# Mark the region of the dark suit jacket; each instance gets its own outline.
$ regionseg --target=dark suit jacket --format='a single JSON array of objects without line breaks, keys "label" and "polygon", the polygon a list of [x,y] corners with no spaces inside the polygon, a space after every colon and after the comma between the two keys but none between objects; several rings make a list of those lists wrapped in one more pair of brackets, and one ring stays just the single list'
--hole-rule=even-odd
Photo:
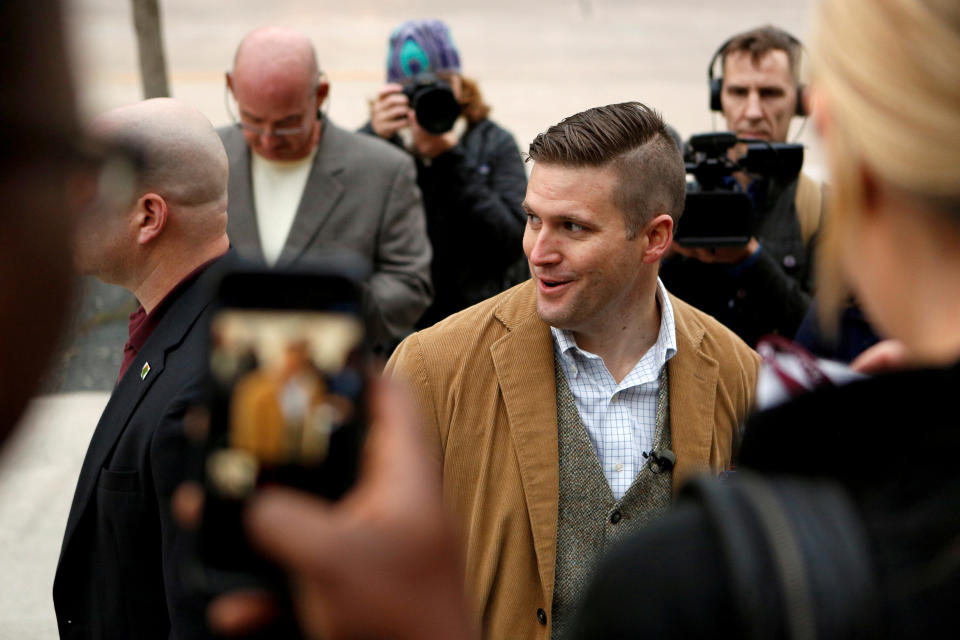
[{"label": "dark suit jacket", "polygon": [[220,267],[234,257],[228,254],[174,294],[161,320],[113,392],[92,437],[81,471],[67,524],[53,590],[54,601],[60,634],[64,638],[135,639],[195,637],[202,632],[202,605],[186,595],[179,579],[184,539],[170,517],[169,498],[183,478],[187,446],[181,425],[185,410],[198,401],[206,366],[206,323],[213,297],[212,281]]},{"label": "dark suit jacket", "polygon": [[[324,118],[322,136],[306,186],[285,245],[276,266],[285,266],[301,262],[326,249],[348,249],[360,255],[371,266],[367,292],[369,326],[374,342],[393,344],[409,332],[431,301],[430,264],[432,254],[414,164],[409,155],[381,140],[344,130]],[[228,236],[242,257],[262,261],[263,255],[254,206],[249,148],[239,128],[230,126],[218,129],[229,158]]]}]

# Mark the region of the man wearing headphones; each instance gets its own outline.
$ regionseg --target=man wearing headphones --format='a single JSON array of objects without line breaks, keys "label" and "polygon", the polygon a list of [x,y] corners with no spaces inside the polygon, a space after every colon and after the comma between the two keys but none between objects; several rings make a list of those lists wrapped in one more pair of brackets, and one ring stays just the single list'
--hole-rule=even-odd
[{"label": "man wearing headphones", "polygon": [[[811,301],[813,261],[813,251],[822,216],[820,185],[802,173],[788,182],[749,176],[740,172],[731,179],[731,187],[746,192],[753,202],[757,222],[756,233],[745,246],[706,248],[684,247],[674,242],[674,256],[663,264],[661,276],[667,287],[679,297],[719,319],[751,346],[767,332],[794,336]],[[740,138],[785,143],[792,117],[807,115],[804,87],[798,81],[802,44],[787,32],[772,26],[763,26],[734,36],[720,46],[710,63],[711,109],[722,112],[728,128]],[[730,149],[733,160],[745,153],[744,144]],[[713,67],[719,57],[722,75],[714,79]]]},{"label": "man wearing headphones", "polygon": [[329,93],[329,84],[318,68],[315,51],[308,38],[299,32],[279,27],[264,27],[249,34],[237,48],[233,70],[226,75],[227,87],[237,103],[236,124],[218,130],[230,160],[228,236],[242,256],[280,266],[304,262],[319,251],[331,248],[352,250],[368,261],[371,270],[364,296],[372,341],[388,349],[406,335],[431,301],[430,265],[431,253],[414,164],[409,155],[383,141],[341,129],[318,111]]}]

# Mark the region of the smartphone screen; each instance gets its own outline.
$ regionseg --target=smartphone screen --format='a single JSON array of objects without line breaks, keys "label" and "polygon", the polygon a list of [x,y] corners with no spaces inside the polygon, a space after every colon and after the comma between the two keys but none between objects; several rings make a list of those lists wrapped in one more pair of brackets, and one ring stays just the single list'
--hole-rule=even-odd
[{"label": "smartphone screen", "polygon": [[[251,281],[239,276],[229,281],[210,325],[209,371],[210,387],[209,426],[201,469],[205,494],[203,515],[197,537],[197,550],[206,587],[213,590],[246,585],[268,586],[280,579],[276,571],[248,546],[242,527],[242,513],[246,500],[264,485],[283,484],[335,501],[347,492],[356,479],[365,429],[365,381],[366,365],[363,322],[351,299],[332,295],[338,290],[327,282],[260,274]],[[283,288],[292,288],[291,294],[304,285],[320,286],[331,295],[283,295]],[[308,304],[317,308],[301,309],[295,304]]]}]

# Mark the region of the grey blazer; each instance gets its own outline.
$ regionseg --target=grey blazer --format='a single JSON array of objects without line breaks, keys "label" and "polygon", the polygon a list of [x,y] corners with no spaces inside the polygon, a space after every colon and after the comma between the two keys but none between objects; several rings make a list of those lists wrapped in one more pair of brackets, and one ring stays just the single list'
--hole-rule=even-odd
[{"label": "grey blazer", "polygon": [[[431,302],[432,292],[429,267],[432,255],[414,163],[409,155],[380,140],[341,129],[325,118],[319,147],[286,243],[276,266],[292,265],[326,249],[350,249],[367,261],[371,269],[366,292],[367,312],[373,340],[390,346],[407,334]],[[238,126],[229,126],[218,129],[229,159],[228,234],[232,244],[244,258],[264,260],[254,209],[249,149]]]}]

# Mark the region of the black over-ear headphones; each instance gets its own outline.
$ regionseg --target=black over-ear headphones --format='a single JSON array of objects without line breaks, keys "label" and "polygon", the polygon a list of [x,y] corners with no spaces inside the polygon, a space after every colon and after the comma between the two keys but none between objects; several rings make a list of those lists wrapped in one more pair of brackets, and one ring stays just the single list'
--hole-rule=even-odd
[{"label": "black over-ear headphones", "polygon": [[[717,112],[722,112],[721,96],[723,87],[723,69],[718,77],[713,76],[716,62],[728,45],[741,35],[739,34],[724,41],[713,54],[708,67],[708,77],[710,92],[710,110]],[[806,84],[798,83],[796,87],[797,98],[795,108],[795,115],[804,117],[808,115],[805,105]],[[793,43],[797,45],[798,51],[802,52],[803,46],[801,41],[786,31],[778,30],[782,33]],[[795,64],[799,65],[799,58]]]}]

